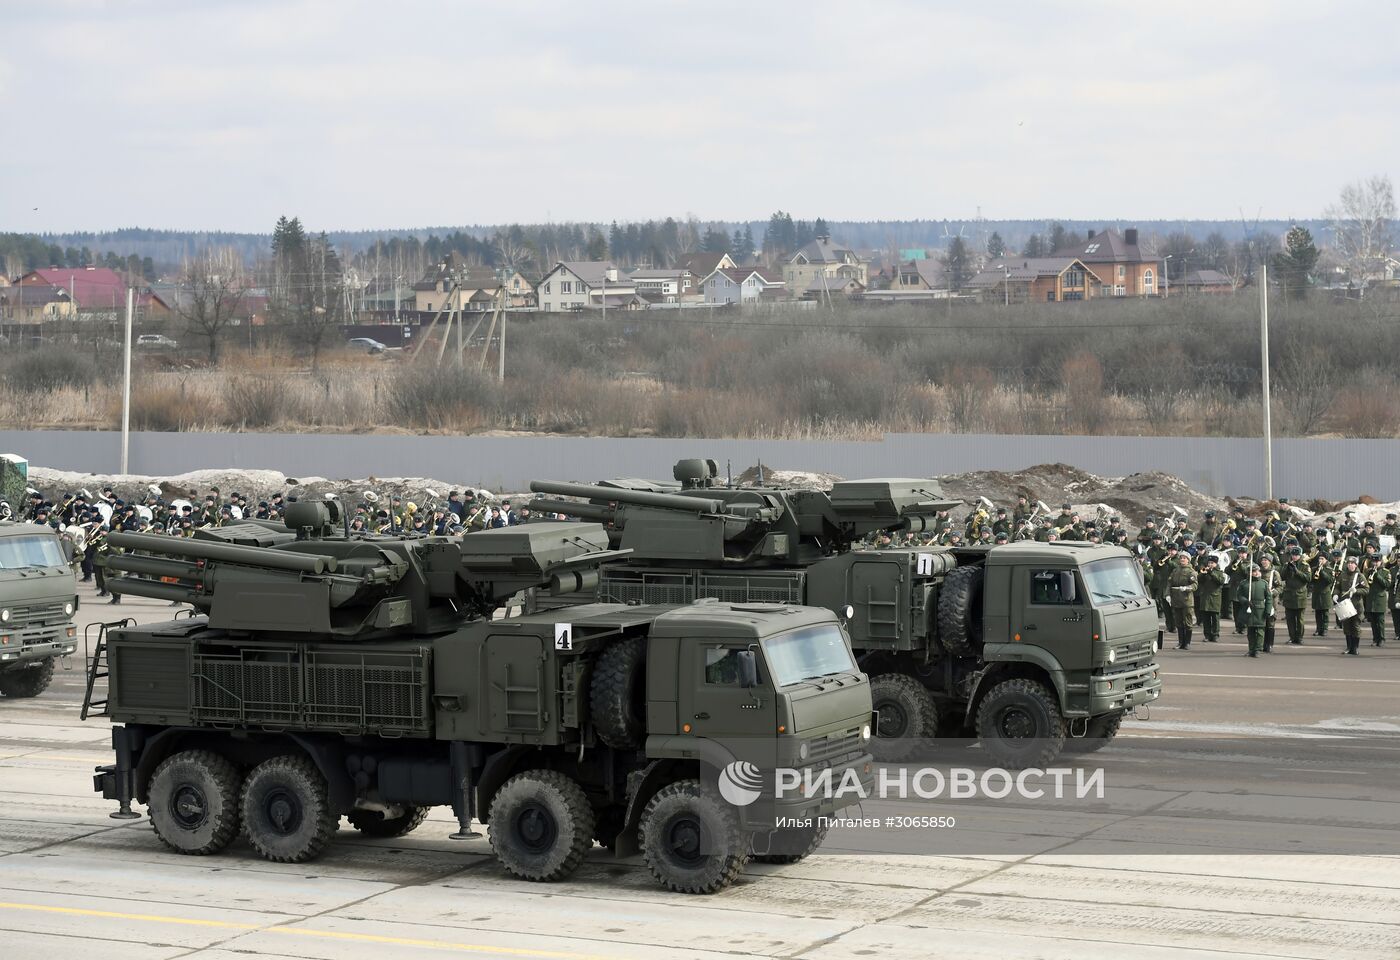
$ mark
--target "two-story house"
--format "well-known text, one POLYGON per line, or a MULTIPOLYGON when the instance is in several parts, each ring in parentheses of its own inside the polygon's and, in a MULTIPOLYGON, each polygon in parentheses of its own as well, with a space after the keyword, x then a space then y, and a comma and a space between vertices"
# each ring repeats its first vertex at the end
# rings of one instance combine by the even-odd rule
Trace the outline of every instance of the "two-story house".
POLYGON ((704 302, 716 304, 746 304, 773 297, 784 289, 784 281, 773 272, 757 267, 729 267, 716 270, 703 280, 704 302))
POLYGON ((867 263, 853 251, 831 241, 828 235, 818 237, 798 250, 783 267, 783 279, 790 297, 801 297, 808 290, 825 291, 856 289, 851 280, 863 290, 868 284, 867 263))
POLYGON ((967 287, 978 293, 981 302, 1002 303, 1023 303, 1033 301, 1057 302, 1086 300, 1102 295, 1102 285, 1086 264, 1076 257, 1008 258, 990 263, 967 283, 967 287))
POLYGON ((560 261, 536 284, 536 302, 542 312, 560 312, 602 308, 606 296, 606 306, 611 309, 637 309, 639 300, 636 287, 631 277, 621 271, 610 261, 560 261))
POLYGON ((490 267, 466 263, 457 253, 450 253, 441 261, 430 268, 424 278, 413 285, 414 308, 421 312, 452 311, 481 311, 493 309, 505 286, 507 307, 522 307, 528 305, 532 286, 518 271, 499 271, 490 267))
POLYGON ((667 269, 637 268, 627 274, 633 282, 637 294, 653 302, 668 303, 676 303, 696 299, 699 287, 697 279, 686 267, 667 269))
POLYGON ((1129 228, 1120 233, 1112 228, 1090 233, 1086 240, 1051 252, 1050 257, 1074 257, 1084 264, 1101 284, 1103 296, 1166 296, 1166 288, 1162 280, 1162 260, 1153 252, 1143 249, 1139 242, 1139 231, 1135 228, 1129 228))

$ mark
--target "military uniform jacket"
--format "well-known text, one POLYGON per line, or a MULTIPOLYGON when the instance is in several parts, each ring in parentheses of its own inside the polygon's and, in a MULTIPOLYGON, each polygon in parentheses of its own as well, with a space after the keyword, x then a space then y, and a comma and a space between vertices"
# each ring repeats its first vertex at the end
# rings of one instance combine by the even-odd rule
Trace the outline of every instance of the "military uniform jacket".
POLYGON ((1209 545, 1213 544, 1220 532, 1220 525, 1214 521, 1205 521, 1199 529, 1196 538, 1200 542, 1209 545))
POLYGON ((1170 603, 1173 608, 1188 608, 1194 606, 1194 595, 1198 582, 1198 576, 1195 570, 1188 565, 1179 565, 1172 569, 1168 581, 1170 589, 1170 603))
POLYGON ((1311 605, 1313 610, 1327 610, 1331 608, 1333 596, 1332 592, 1336 573, 1330 563, 1325 566, 1320 566, 1313 574, 1311 580, 1311 605))
POLYGON ((1284 570, 1281 600, 1285 608, 1291 610, 1299 610, 1307 608, 1309 602, 1310 572, 1305 562, 1301 560, 1289 561, 1284 570))
POLYGON ((1391 580, 1390 574, 1382 567, 1378 567, 1370 573, 1370 585, 1368 590, 1365 609, 1367 613, 1383 613, 1388 609, 1391 580))
POLYGON ((1226 574, 1217 568, 1204 570, 1199 576, 1196 594, 1200 611, 1207 613, 1220 613, 1222 609, 1222 591, 1226 583, 1226 574))
POLYGON ((1249 626, 1255 628, 1264 627, 1274 616, 1273 601, 1273 596, 1268 584, 1262 577, 1252 580, 1248 583, 1242 599, 1246 600, 1249 606, 1247 621, 1249 626))

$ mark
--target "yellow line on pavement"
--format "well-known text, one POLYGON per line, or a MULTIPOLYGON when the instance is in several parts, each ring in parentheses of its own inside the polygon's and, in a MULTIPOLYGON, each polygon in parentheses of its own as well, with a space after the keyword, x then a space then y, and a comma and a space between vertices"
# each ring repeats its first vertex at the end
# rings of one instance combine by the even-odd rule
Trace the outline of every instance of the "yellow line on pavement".
POLYGON ((531 958, 542 960, 617 960, 613 956, 517 947, 495 946, 461 942, 282 926, 262 926, 255 924, 81 908, 7 902, 0 902, 0 910, 35 912, 73 916, 237 930, 261 933, 379 944, 531 958))

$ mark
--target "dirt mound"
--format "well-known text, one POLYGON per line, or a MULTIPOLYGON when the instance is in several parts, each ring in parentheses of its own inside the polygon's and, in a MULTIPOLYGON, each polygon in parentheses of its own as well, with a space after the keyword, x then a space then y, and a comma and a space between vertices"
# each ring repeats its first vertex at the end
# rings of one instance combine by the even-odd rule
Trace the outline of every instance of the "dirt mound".
POLYGON ((1032 501, 1043 500, 1056 514, 1065 502, 1083 516, 1092 517, 1104 507, 1105 511, 1121 515, 1128 526, 1140 526, 1148 517, 1159 518, 1171 512, 1173 505, 1185 510, 1195 526, 1207 509, 1224 510, 1225 503, 1197 492, 1175 476, 1157 471, 1135 474, 1118 478, 1104 478, 1062 463, 1035 466, 1014 472, 983 471, 936 477, 946 494, 970 504, 979 496, 986 496, 999 506, 1012 506, 1020 494, 1032 501))
MULTIPOLYGON (((810 489, 823 490, 828 489, 836 482, 845 478, 834 474, 806 471, 777 469, 764 466, 762 470, 762 481, 763 485, 800 489, 810 489)), ((735 482, 740 485, 758 485, 760 481, 760 469, 756 466, 744 471, 735 478, 735 482)))

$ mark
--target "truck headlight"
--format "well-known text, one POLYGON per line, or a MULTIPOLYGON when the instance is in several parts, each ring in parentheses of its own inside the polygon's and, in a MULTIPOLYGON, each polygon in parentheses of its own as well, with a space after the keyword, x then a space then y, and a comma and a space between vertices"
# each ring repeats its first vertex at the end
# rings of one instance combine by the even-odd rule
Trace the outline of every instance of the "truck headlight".
POLYGON ((1117 658, 1116 655, 1116 649, 1111 648, 1108 653, 1107 660, 1108 663, 1111 664, 1115 663, 1117 658))
POLYGON ((868 724, 864 724, 861 730, 861 734, 862 740, 870 740, 872 733, 871 726, 868 724))
POLYGON ((8 608, 0 608, 0 622, 9 622, 11 618, 11 610, 8 608))
POLYGON ((810 751, 808 742, 803 741, 799 744, 798 751, 798 756, 800 760, 805 761, 808 759, 810 751))
POLYGON ((65 603, 64 608, 64 614, 71 617, 74 611, 74 605, 72 601, 70 601, 65 603))

